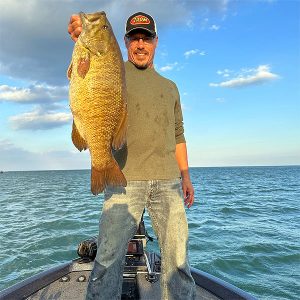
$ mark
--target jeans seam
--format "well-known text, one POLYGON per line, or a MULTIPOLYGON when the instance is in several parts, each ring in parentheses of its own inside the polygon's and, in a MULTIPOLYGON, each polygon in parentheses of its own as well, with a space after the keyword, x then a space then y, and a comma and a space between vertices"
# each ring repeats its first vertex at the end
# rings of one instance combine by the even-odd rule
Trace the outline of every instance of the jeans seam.
MULTIPOLYGON (((151 219, 153 220, 153 223, 155 227, 160 247, 161 251, 162 249, 162 240, 161 235, 156 217, 154 213, 153 212, 151 204, 151 196, 149 196, 146 204, 149 210, 151 219)), ((162 292, 165 291, 167 291, 167 283, 165 278, 166 276, 165 271, 165 267, 164 267, 167 263, 167 259, 162 251, 161 252, 161 265, 162 263, 161 270, 161 274, 162 292)))
MULTIPOLYGON (((125 252, 123 256, 124 258, 123 257, 121 268, 123 270, 122 274, 124 271, 125 264, 126 262, 126 257, 127 249, 125 246, 125 251, 123 252, 125 252)), ((119 284, 118 294, 118 298, 116 299, 121 299, 122 291, 122 284, 119 284)), ((132 232, 131 236, 133 236, 136 231, 137 230, 133 231, 134 227, 137 229, 137 225, 135 224, 133 224, 130 229, 131 233, 132 232)), ((128 245, 128 244, 132 237, 128 239, 127 238, 127 243, 124 243, 128 245)))

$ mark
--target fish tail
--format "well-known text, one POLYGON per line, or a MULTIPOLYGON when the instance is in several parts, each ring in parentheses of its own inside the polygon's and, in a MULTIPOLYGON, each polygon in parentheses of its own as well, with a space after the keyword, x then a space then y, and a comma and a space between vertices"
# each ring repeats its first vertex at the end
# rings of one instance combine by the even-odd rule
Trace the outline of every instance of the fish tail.
POLYGON ((126 186, 127 184, 126 178, 120 169, 119 166, 115 160, 113 158, 113 161, 110 167, 105 169, 99 170, 92 166, 91 175, 91 190, 94 195, 96 195, 100 193, 104 190, 107 185, 118 186, 126 186))
POLYGON ((124 186, 124 188, 127 184, 127 181, 125 177, 115 159, 113 159, 111 168, 107 169, 106 172, 106 181, 108 185, 119 186, 124 186))
POLYGON ((96 195, 104 191, 106 185, 105 182, 105 170, 99 170, 92 166, 91 171, 91 190, 94 195, 96 195))

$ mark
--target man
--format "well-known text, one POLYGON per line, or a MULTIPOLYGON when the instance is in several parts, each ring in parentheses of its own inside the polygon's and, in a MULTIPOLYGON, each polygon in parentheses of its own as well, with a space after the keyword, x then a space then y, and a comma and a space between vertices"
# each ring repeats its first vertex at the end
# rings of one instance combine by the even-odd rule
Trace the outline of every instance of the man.
MULTIPOLYGON (((162 273, 161 277, 162 299, 194 299, 195 284, 190 272, 187 255, 188 231, 187 222, 183 203, 189 207, 194 203, 194 190, 189 176, 186 144, 183 132, 183 122, 178 90, 174 83, 158 74, 154 69, 153 62, 158 40, 155 22, 151 16, 145 13, 138 12, 128 18, 124 40, 128 53, 128 60, 125 64, 126 78, 128 97, 128 129, 126 146, 114 154, 127 180, 127 188, 110 186, 105 189, 103 209, 101 214, 97 256, 89 282, 86 299, 120 299, 122 284, 122 275, 128 243, 135 233, 145 207, 148 211, 160 245, 162 261, 162 273)), ((76 41, 81 31, 81 22, 78 16, 72 15, 70 21, 68 29, 72 39, 76 41)))

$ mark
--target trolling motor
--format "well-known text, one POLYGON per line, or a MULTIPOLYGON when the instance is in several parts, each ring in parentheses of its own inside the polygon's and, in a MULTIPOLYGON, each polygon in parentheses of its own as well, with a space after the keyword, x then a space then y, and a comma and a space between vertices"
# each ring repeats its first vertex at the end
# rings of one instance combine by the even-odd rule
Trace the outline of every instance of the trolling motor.
MULTIPOLYGON (((128 246, 125 263, 123 277, 126 278, 134 278, 137 273, 145 273, 146 279, 152 283, 158 280, 158 275, 161 269, 160 257, 155 253, 151 252, 151 253, 145 251, 146 245, 148 241, 153 241, 153 238, 147 233, 143 219, 143 214, 140 223, 136 233, 133 238, 129 241, 128 246)), ((77 252, 81 260, 82 263, 93 261, 95 259, 97 251, 97 237, 92 237, 92 238, 82 241, 78 246, 77 252)))
MULTIPOLYGON (((153 252, 150 253, 145 251, 146 245, 149 240, 153 242, 153 238, 149 236, 146 230, 142 216, 139 226, 135 235, 129 242, 124 266, 122 292, 121 300, 131 300, 140 298, 140 293, 139 295, 140 276, 144 276, 145 279, 152 284, 158 281, 161 268, 161 263, 160 256, 153 252)), ((77 254, 81 257, 80 263, 92 262, 95 259, 97 251, 97 237, 93 237, 82 242, 78 246, 77 254)))
MULTIPOLYGON (((153 239, 147 232, 144 225, 143 216, 142 217, 139 226, 136 233, 133 238, 129 241, 128 246, 127 255, 143 255, 144 251, 144 247, 145 249, 148 241, 153 241, 153 239)), ((97 236, 95 236, 91 238, 83 241, 78 245, 77 254, 81 257, 84 262, 92 261, 95 259, 97 251, 97 236)))

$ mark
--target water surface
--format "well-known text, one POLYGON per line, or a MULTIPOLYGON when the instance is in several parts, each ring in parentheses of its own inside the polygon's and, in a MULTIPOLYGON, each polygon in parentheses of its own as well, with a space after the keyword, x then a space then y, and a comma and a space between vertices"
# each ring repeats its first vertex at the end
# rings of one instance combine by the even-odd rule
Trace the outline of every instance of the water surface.
MULTIPOLYGON (((190 234, 190 259, 191 265, 227 281, 251 293, 259 299, 299 299, 299 264, 300 258, 299 231, 300 165, 287 167, 240 167, 218 168, 191 168, 191 174, 196 194, 196 201, 193 207, 187 210, 190 234)), ((97 234, 99 215, 102 207, 103 197, 90 195, 90 170, 78 171, 54 171, 6 172, 0 175, 0 239, 1 243, 0 260, 0 290, 41 271, 72 259, 76 257, 77 244, 84 239, 97 234)), ((145 218, 150 234, 153 234, 148 215, 145 218)), ((158 251, 157 241, 147 247, 158 251)))

